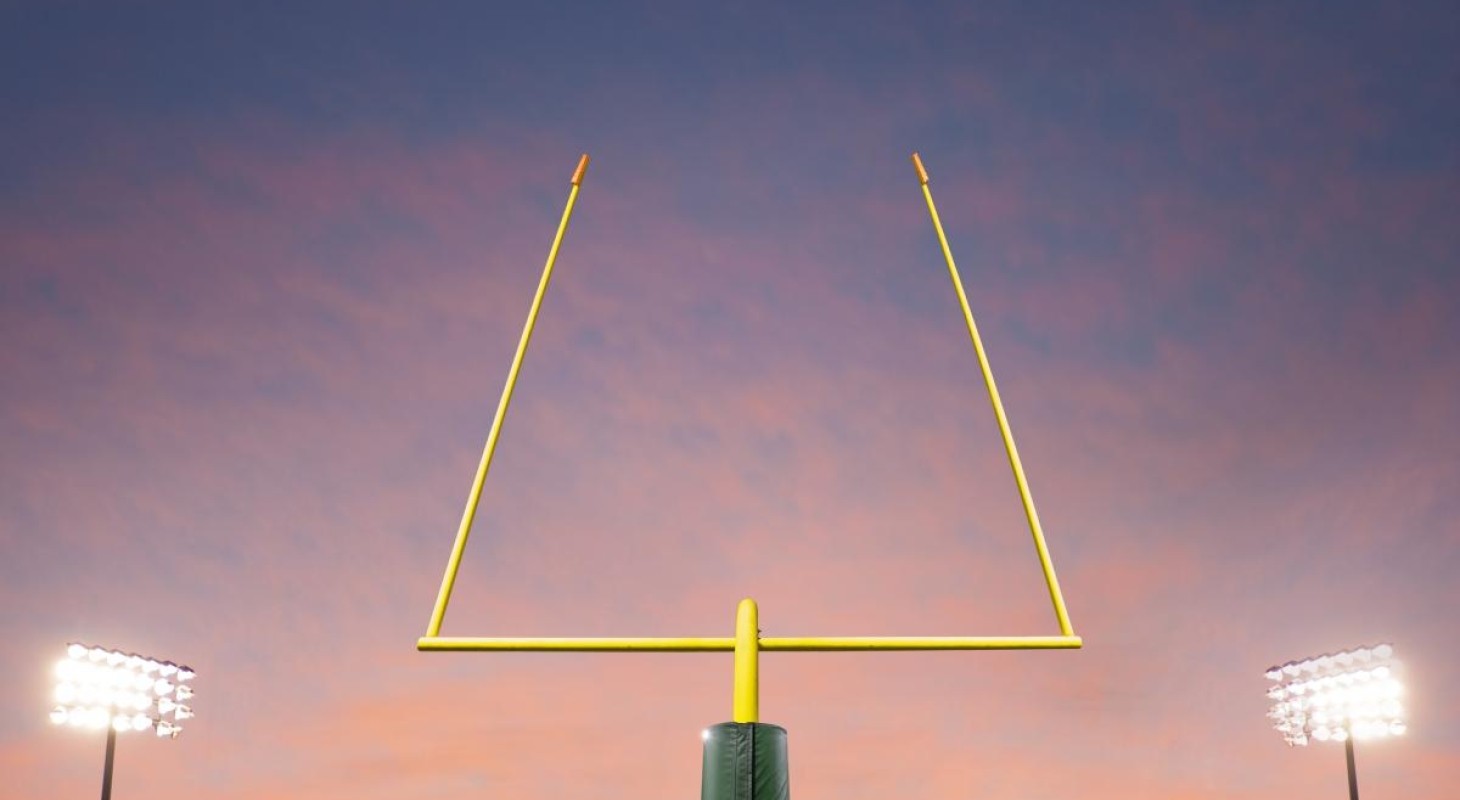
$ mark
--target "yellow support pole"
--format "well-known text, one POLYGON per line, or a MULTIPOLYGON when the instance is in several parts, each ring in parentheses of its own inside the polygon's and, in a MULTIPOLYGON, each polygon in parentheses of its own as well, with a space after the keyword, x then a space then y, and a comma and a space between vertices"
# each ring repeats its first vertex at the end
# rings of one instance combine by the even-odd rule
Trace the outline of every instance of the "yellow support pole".
POLYGON ((733 721, 737 723, 758 723, 758 662, 759 644, 758 609, 754 600, 747 598, 740 601, 737 611, 734 662, 733 721))
POLYGON ((958 299, 962 309, 1018 489, 1061 632, 1066 637, 1073 637, 1073 631, 1049 554, 1032 497, 984 348, 962 283, 955 264, 928 185, 929 177, 918 154, 914 152, 912 159, 958 299))
POLYGON ((589 158, 588 154, 583 154, 571 178, 571 187, 567 202, 545 264, 495 415, 458 530, 428 627, 427 638, 437 637, 439 633, 494 453, 515 386, 552 273, 559 250, 568 226, 589 158))

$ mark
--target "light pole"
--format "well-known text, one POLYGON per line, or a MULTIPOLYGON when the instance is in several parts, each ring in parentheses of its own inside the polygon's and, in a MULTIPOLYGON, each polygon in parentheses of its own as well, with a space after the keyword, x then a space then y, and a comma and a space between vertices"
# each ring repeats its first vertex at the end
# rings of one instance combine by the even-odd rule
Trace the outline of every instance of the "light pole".
POLYGON ((71 642, 67 647, 66 656, 56 664, 55 705, 49 716, 53 723, 96 730, 107 728, 107 735, 101 799, 110 800, 116 736, 119 732, 154 730, 159 738, 176 738, 182 730, 180 722, 194 716, 189 702, 195 693, 189 682, 196 676, 191 668, 130 653, 71 642))
POLYGON ((1380 644, 1290 662, 1269 668, 1264 675, 1275 684, 1266 691, 1273 704, 1267 715, 1290 746, 1305 746, 1312 741, 1342 741, 1345 745, 1350 800, 1358 800, 1358 794, 1353 743, 1355 739, 1376 739, 1404 733, 1406 729, 1402 702, 1403 687, 1395 675, 1397 664, 1390 644, 1380 644))

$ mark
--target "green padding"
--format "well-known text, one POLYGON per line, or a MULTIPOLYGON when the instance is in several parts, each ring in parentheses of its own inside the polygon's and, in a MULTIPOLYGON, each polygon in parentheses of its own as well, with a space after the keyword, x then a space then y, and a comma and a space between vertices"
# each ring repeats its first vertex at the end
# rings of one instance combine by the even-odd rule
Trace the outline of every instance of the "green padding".
POLYGON ((702 800, 789 800, 789 778, 786 731, 778 726, 759 723, 730 723, 713 725, 705 731, 702 783, 702 800))

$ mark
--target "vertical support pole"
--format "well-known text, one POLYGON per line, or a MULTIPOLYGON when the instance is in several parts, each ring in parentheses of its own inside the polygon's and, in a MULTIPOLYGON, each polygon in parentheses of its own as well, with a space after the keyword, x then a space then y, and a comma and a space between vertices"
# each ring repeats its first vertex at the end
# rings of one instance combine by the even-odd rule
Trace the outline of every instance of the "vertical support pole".
POLYGON ((103 778, 101 794, 101 800, 110 800, 116 737, 116 728, 109 723, 107 733, 103 778))
POLYGON ((1349 793, 1350 800, 1359 800, 1356 776, 1356 772, 1353 741, 1353 737, 1351 733, 1345 738, 1345 744, 1349 793))
POLYGON ((747 598, 740 601, 737 611, 734 665, 733 721, 739 723, 758 723, 758 662, 759 644, 758 609, 754 599, 747 598))
POLYGON ((702 735, 704 743, 701 800, 789 800, 789 768, 786 730, 778 726, 762 723, 745 723, 725 722, 706 728, 702 735))

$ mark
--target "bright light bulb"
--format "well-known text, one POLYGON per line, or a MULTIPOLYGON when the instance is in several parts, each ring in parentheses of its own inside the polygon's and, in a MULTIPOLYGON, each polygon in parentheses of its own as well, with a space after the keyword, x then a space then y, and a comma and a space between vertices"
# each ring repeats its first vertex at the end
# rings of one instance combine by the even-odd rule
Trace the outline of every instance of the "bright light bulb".
POLYGON ((94 729, 101 729, 106 727, 110 721, 110 715, 105 708, 98 707, 94 707, 87 710, 86 715, 86 725, 94 729))
POLYGON ((177 700, 182 701, 188 700, 194 696, 194 690, 189 686, 178 686, 175 691, 175 696, 177 700))
POLYGON ((62 706, 58 706, 49 713, 50 721, 54 724, 63 724, 68 720, 69 714, 66 708, 62 706))
POLYGON ((1393 652, 1392 646, 1388 644, 1381 644, 1372 649, 1374 656, 1380 659, 1387 659, 1391 657, 1393 652))
POLYGON ((71 703, 76 699, 77 693, 77 688, 74 684, 68 683, 61 683, 56 688, 54 694, 55 700, 60 703, 71 703))
POLYGON ((178 666, 172 662, 168 661, 169 662, 162 662, 159 668, 159 672, 162 677, 168 677, 177 672, 178 670, 178 666))
POLYGON ((90 661, 95 662, 105 661, 107 652, 104 648, 94 647, 88 650, 87 656, 90 661))
POLYGON ((88 717, 89 710, 84 708, 76 707, 69 709, 68 714, 67 723, 73 726, 79 726, 84 725, 88 717))
POLYGON ((1313 738, 1318 741, 1326 741, 1330 739, 1331 735, 1331 731, 1326 727, 1321 727, 1321 726, 1314 729, 1313 734, 1313 738))
POLYGON ((1401 735, 1405 733, 1407 729, 1406 723, 1397 720, 1390 723, 1389 728, 1390 733, 1394 735, 1401 735))
POLYGON ((152 688, 158 696, 165 696, 172 690, 173 686, 171 683, 165 680, 157 680, 152 688))
POLYGON ((1264 674, 1267 679, 1275 681, 1281 680, 1283 676, 1283 672, 1281 667, 1271 667, 1264 674))
POLYGON ((68 644, 67 651, 68 657, 72 659, 78 659, 85 658, 88 652, 88 648, 82 644, 76 643, 68 644))
POLYGON ((174 719, 181 720, 192 718, 194 715, 189 706, 180 705, 175 708, 174 719))
POLYGON ((106 661, 108 665, 114 667, 119 665, 126 661, 127 656, 120 652, 114 651, 108 651, 106 654, 106 661))
POLYGON ((139 714, 131 718, 132 726, 134 730, 139 731, 145 730, 151 727, 153 721, 147 715, 139 714))
POLYGON ((176 680, 180 682, 189 681, 196 677, 196 672, 188 667, 180 667, 178 670, 176 680))
POLYGON ((165 715, 170 713, 179 705, 168 698, 163 698, 158 701, 158 709, 159 713, 165 715))

